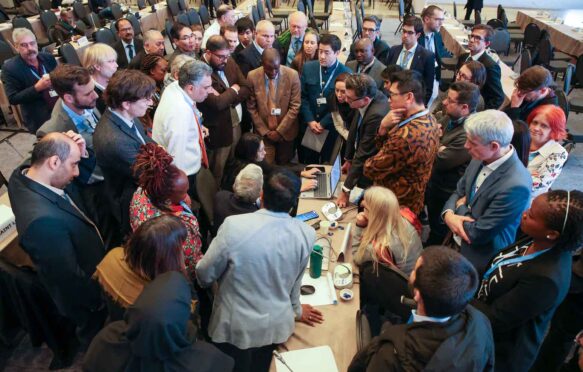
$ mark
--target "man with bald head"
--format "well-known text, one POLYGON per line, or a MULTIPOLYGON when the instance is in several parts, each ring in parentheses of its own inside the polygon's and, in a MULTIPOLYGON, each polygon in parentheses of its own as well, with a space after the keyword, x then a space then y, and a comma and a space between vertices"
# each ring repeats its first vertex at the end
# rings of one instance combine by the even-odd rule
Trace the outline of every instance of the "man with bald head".
POLYGON ((149 54, 153 54, 163 56, 165 53, 164 37, 159 30, 149 30, 144 33, 143 40, 144 48, 139 52, 136 55, 131 61, 128 68, 135 69, 140 69, 141 63, 144 57, 149 54))
POLYGON ((367 38, 362 38, 356 42, 354 50, 356 59, 351 61, 347 62, 346 66, 356 73, 361 73, 369 75, 376 83, 378 89, 383 89, 384 81, 381 75, 386 66, 375 57, 374 52, 373 41, 367 38))
POLYGON ((293 144, 298 132, 298 115, 301 102, 300 82, 298 73, 289 67, 281 66, 281 58, 279 52, 273 48, 264 49, 262 57, 262 66, 249 72, 248 79, 251 89, 251 94, 247 102, 247 107, 252 118, 255 132, 262 136, 265 145, 266 161, 271 164, 285 165, 290 162, 294 154, 293 144))
POLYGON ((307 28, 308 22, 306 15, 302 12, 298 11, 297 12, 291 13, 288 18, 289 28, 278 37, 279 45, 281 46, 282 54, 282 61, 284 61, 286 66, 290 66, 293 59, 302 46, 305 33, 307 28))
POLYGON ((270 21, 262 20, 257 23, 256 28, 256 37, 252 44, 236 55, 236 60, 243 74, 247 76, 249 72, 261 66, 261 57, 264 49, 272 48, 275 40, 275 30, 274 26, 270 21))
POLYGON ((8 189, 10 200, 15 217, 20 244, 32 260, 35 265, 39 278, 47 290, 61 314, 71 320, 77 327, 77 335, 82 344, 86 346, 102 326, 106 315, 105 308, 101 300, 101 293, 98 283, 90 279, 97 265, 103 257, 105 252, 102 239, 94 223, 87 216, 83 203, 71 181, 79 175, 78 165, 82 157, 87 157, 84 138, 79 134, 70 131, 64 134, 55 132, 47 134, 34 147, 29 164, 18 167, 10 178, 8 189))

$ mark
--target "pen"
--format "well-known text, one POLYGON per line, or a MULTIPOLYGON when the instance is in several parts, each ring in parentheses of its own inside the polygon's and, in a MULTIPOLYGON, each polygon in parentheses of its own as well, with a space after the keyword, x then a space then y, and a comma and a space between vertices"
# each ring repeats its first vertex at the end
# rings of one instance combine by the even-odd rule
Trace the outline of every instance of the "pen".
POLYGON ((277 350, 273 350, 273 354, 277 360, 279 360, 283 365, 287 367, 287 368, 290 372, 294 372, 293 371, 289 365, 286 362, 282 356, 277 350))

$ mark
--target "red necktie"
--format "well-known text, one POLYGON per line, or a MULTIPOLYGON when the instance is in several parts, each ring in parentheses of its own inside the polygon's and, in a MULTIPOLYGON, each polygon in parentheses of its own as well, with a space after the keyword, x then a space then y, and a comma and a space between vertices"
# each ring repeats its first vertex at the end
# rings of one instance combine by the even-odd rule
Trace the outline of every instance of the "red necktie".
POLYGON ((195 110, 194 115, 197 126, 199 135, 199 143, 201 150, 201 164, 204 168, 208 168, 209 166, 208 158, 205 144, 201 126, 198 119, 198 116, 195 110))

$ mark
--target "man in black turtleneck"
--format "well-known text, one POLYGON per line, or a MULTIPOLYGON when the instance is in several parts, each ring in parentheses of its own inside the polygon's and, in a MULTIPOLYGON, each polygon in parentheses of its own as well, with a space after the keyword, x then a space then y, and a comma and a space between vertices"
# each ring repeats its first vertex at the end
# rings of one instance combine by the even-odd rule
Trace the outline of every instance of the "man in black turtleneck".
POLYGON ((448 231, 447 227, 441 219, 441 213, 443 206, 455 189, 458 181, 463 175, 471 157, 464 145, 466 141, 466 133, 464 129, 464 123, 466 118, 475 111, 480 97, 480 92, 477 85, 467 82, 456 82, 451 85, 443 102, 445 115, 441 122, 442 132, 440 144, 426 192, 426 202, 431 230, 427 243, 429 245, 442 243, 448 231))

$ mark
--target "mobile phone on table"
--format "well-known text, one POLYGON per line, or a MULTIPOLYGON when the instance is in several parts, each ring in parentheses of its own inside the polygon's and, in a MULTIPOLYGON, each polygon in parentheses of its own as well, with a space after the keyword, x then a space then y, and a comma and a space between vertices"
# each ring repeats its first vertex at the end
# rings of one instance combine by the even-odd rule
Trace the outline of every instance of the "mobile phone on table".
POLYGON ((295 216, 295 218, 303 222, 309 221, 315 219, 319 217, 317 212, 314 210, 295 216))

